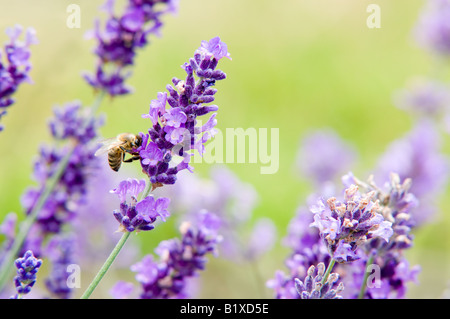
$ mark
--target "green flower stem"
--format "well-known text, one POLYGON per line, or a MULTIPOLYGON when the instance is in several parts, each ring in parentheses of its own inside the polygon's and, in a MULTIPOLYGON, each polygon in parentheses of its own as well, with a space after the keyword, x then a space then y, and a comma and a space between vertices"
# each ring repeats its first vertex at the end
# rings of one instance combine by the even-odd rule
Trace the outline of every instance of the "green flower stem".
MULTIPOLYGON (((122 236, 105 262, 89 286, 80 298, 81 299, 88 299, 98 285, 109 269, 126 242, 132 232, 125 232, 122 236)), ((144 191, 141 195, 139 200, 141 200, 148 196, 152 188, 152 183, 148 182, 144 191)))
MULTIPOLYGON (((4 286, 13 270, 14 267, 11 267, 13 261, 17 256, 32 226, 36 220, 39 213, 58 183, 69 162, 70 158, 75 150, 76 144, 73 144, 61 160, 54 175, 49 178, 35 205, 31 211, 20 225, 20 230, 15 238, 11 249, 9 249, 4 258, 0 269, 0 291, 4 286)), ((91 114, 93 117, 100 105, 105 94, 102 90, 98 95, 91 107, 91 114)), ((88 125, 89 118, 84 125, 88 125)))
POLYGON ((13 261, 17 256, 32 226, 36 220, 39 213, 59 181, 75 148, 71 148, 62 159, 56 172, 48 181, 36 204, 27 217, 21 224, 20 229, 15 238, 11 249, 7 252, 0 269, 0 289, 5 285, 6 281, 13 270, 14 267, 11 267, 13 261))
POLYGON ((91 295, 110 267, 131 234, 131 232, 125 232, 122 236, 105 262, 89 286, 83 294, 80 299, 88 299, 91 295))
POLYGON ((365 274, 363 280, 361 284, 360 293, 359 291, 358 299, 362 299, 364 298, 365 292, 367 285, 367 277, 368 279, 369 272, 367 272, 367 266, 373 263, 374 257, 372 254, 367 261, 365 269, 366 269, 365 274))
POLYGON ((328 278, 330 273, 331 273, 332 269, 334 266, 336 261, 332 258, 329 263, 324 275, 323 280, 322 278, 321 284, 324 285, 328 278))

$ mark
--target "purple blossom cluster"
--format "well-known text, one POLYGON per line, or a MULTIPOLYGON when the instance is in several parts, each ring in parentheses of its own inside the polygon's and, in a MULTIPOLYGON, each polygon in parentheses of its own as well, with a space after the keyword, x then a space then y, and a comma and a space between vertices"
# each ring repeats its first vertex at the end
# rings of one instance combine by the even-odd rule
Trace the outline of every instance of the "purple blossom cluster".
POLYGON ((450 109, 450 89, 448 85, 437 80, 420 78, 415 78, 408 83, 407 87, 397 92, 394 96, 394 103, 398 108, 406 110, 416 114, 416 115, 434 118, 438 118, 449 113, 450 109))
POLYGON ((135 151, 139 153, 142 170, 149 178, 153 188, 175 183, 177 173, 185 169, 192 170, 189 164, 192 155, 191 150, 197 149, 201 155, 204 151, 204 145, 215 133, 214 128, 217 122, 215 112, 203 126, 196 118, 218 110, 218 105, 205 105, 214 101, 217 90, 212 87, 216 81, 225 79, 226 75, 223 71, 216 69, 218 63, 223 57, 230 58, 226 45, 217 37, 207 41, 202 41, 201 47, 195 51, 194 57, 181 66, 187 74, 185 81, 173 77, 173 86, 167 85, 168 94, 160 92, 157 99, 151 101, 149 113, 141 117, 151 119, 152 125, 147 134, 141 133, 142 145, 135 151), (182 159, 177 164, 169 165, 177 161, 173 157, 182 159), (171 108, 166 109, 167 103, 171 108))
POLYGON ((46 278, 45 283, 47 289, 51 294, 54 297, 61 299, 69 299, 73 294, 73 288, 69 287, 68 283, 69 277, 71 274, 69 266, 75 264, 75 253, 76 241, 74 236, 60 235, 52 238, 47 245, 47 257, 52 266, 49 276, 46 278))
MULTIPOLYGON (((141 285, 140 299, 153 299, 186 298, 186 288, 187 280, 197 275, 199 271, 204 270, 207 262, 207 254, 217 255, 217 247, 222 238, 218 233, 221 222, 214 214, 205 211, 200 213, 196 224, 188 222, 182 223, 180 227, 181 239, 176 238, 168 240, 162 241, 155 250, 156 254, 160 257, 156 261, 153 255, 147 255, 139 262, 131 266, 131 270, 136 273, 136 279, 141 285)), ((129 283, 119 282, 113 289, 112 294, 117 298, 125 297, 125 295, 131 293, 132 288, 129 283)))
POLYGON ((448 57, 450 53, 450 0, 428 0, 424 9, 420 15, 415 30, 416 39, 420 45, 435 54, 445 56, 443 57, 448 57))
MULTIPOLYGON (((24 42, 18 40, 23 32, 23 28, 19 25, 13 27, 7 28, 6 33, 10 38, 8 43, 4 47, 4 59, 1 50, 0 53, 0 120, 6 113, 6 108, 13 104, 15 100, 11 97, 17 90, 19 85, 24 82, 32 82, 29 73, 32 67, 30 60, 31 53, 29 47, 33 44, 37 43, 36 33, 33 28, 29 28, 25 31, 24 42)), ((4 129, 0 126, 0 131, 4 129)))
POLYGON ((98 57, 97 68, 95 74, 84 74, 85 79, 93 88, 107 92, 111 96, 122 95, 130 92, 130 88, 124 83, 129 74, 126 68, 134 64, 134 60, 137 48, 142 48, 148 44, 148 37, 151 35, 158 35, 163 24, 161 18, 164 14, 177 12, 178 0, 161 0, 157 1, 149 0, 127 0, 127 4, 121 13, 117 15, 114 12, 115 0, 107 0, 102 8, 108 14, 108 18, 103 29, 101 29, 100 22, 96 21, 95 29, 93 33, 98 43, 94 52, 98 57))
POLYGON ((39 269, 42 264, 42 260, 35 258, 32 251, 28 249, 22 257, 15 260, 15 265, 17 269, 17 274, 14 278, 14 283, 16 288, 17 294, 10 298, 14 299, 20 299, 26 294, 30 293, 31 289, 36 282, 36 275, 39 269))
POLYGON ((138 195, 145 189, 146 185, 145 180, 128 179, 121 182, 118 187, 110 191, 112 193, 117 194, 120 200, 120 209, 114 210, 113 214, 120 225, 118 231, 124 232, 141 231, 146 231, 154 229, 154 224, 158 216, 163 222, 170 215, 167 209, 170 202, 169 198, 161 198, 155 199, 153 195, 150 195, 138 201, 138 195), (128 193, 130 196, 130 200, 128 200, 128 193))
POLYGON ((352 145, 342 139, 337 133, 330 129, 320 130, 309 132, 302 140, 297 156, 296 163, 301 173, 319 187, 323 187, 326 183, 335 181, 339 176, 347 171, 355 161, 357 157, 356 151, 352 145))
POLYGON ((358 186, 352 185, 345 190, 344 201, 339 201, 334 197, 329 198, 328 200, 320 199, 315 206, 311 206, 311 210, 314 214, 314 222, 310 225, 318 228, 322 239, 324 240, 331 257, 336 261, 340 263, 351 262, 360 258, 355 251, 369 240, 373 238, 381 238, 387 242, 393 233, 391 222, 385 220, 381 212, 382 209, 378 201, 372 202, 375 192, 371 192, 364 194, 358 194, 358 186))
POLYGON ((325 283, 321 283, 324 277, 325 269, 325 263, 318 263, 317 267, 311 266, 308 270, 307 275, 303 281, 295 277, 295 286, 298 293, 302 299, 340 299, 344 298, 338 294, 344 290, 344 286, 342 282, 338 283, 339 275, 336 273, 331 273, 325 283), (316 274, 314 277, 314 272, 316 274))
MULTIPOLYGON (((341 201, 333 197, 326 201, 322 199, 311 205, 310 211, 302 207, 290 223, 288 235, 285 239, 285 244, 293 250, 284 263, 289 270, 288 275, 279 270, 275 273, 275 277, 267 282, 267 286, 274 290, 276 298, 297 299, 318 296, 318 292, 314 292, 314 287, 306 289, 303 297, 297 293, 300 280, 306 288, 304 279, 308 274, 308 267, 321 264, 329 265, 332 259, 339 263, 333 268, 347 287, 341 297, 348 298, 404 298, 408 282, 417 282, 417 275, 420 270, 418 266, 410 267, 404 255, 404 251, 412 246, 413 239, 412 230, 416 225, 411 213, 418 204, 418 200, 410 191, 412 184, 411 179, 407 179, 402 182, 398 174, 391 174, 390 181, 378 188, 372 176, 367 183, 358 180, 351 172, 342 178, 346 188, 341 201), (364 280, 369 264, 380 268, 380 276, 378 286, 365 288, 363 296, 359 296, 361 287, 365 285, 364 280)), ((317 271, 319 275, 324 271, 317 271)))
POLYGON ((102 121, 83 114, 83 108, 79 102, 72 102, 59 109, 55 109, 54 117, 49 124, 52 136, 55 140, 55 146, 42 146, 39 152, 39 156, 34 163, 33 176, 39 186, 27 188, 20 201, 27 214, 31 213, 46 186, 47 181, 56 173, 62 159, 73 149, 73 152, 69 159, 66 167, 54 190, 50 195, 38 215, 24 246, 27 249, 32 249, 36 255, 40 255, 43 241, 46 236, 60 233, 64 225, 73 219, 79 207, 84 201, 87 193, 86 188, 89 178, 99 164, 98 159, 94 155, 96 144, 93 140, 97 135, 97 131, 102 121), (58 147, 56 141, 66 140, 70 142, 58 147))
MULTIPOLYGON (((332 131, 316 132, 305 137, 296 162, 304 175, 312 181, 320 198, 314 193, 308 200, 309 208, 301 206, 290 223, 284 243, 292 250, 285 262, 288 272, 278 271, 267 283, 277 298, 309 299, 376 298, 405 298, 408 282, 416 281, 421 267, 410 265, 404 253, 414 244, 414 230, 434 208, 436 195, 444 188, 448 179, 448 160, 441 154, 439 137, 432 120, 448 111, 449 96, 447 87, 439 82, 428 82, 425 86, 401 91, 396 100, 399 107, 425 114, 427 119, 420 121, 408 135, 392 143, 380 160, 375 174, 364 183, 350 172, 342 177, 344 188, 341 193, 333 182, 355 162, 356 151, 332 131), (367 284, 368 266, 376 266, 380 273, 373 287, 367 284)), ((110 193, 116 195, 120 203, 117 209, 111 209, 125 240, 130 233, 153 230, 158 220, 164 223, 177 204, 182 214, 181 237, 160 242, 153 255, 148 255, 130 267, 139 285, 139 297, 143 299, 189 298, 188 283, 206 267, 208 254, 217 256, 219 243, 229 249, 232 255, 242 254, 246 261, 253 261, 272 246, 275 236, 274 224, 268 219, 257 219, 250 235, 243 240, 236 234, 244 223, 249 221, 257 200, 255 190, 242 183, 226 169, 215 170, 206 186, 195 179, 180 180, 179 171, 191 172, 190 159, 196 149, 201 156, 205 152, 204 144, 215 135, 217 105, 212 105, 216 95, 215 83, 226 78, 226 74, 216 67, 222 58, 231 59, 226 44, 216 37, 208 41, 203 41, 190 60, 181 66, 187 75, 184 79, 173 78, 172 83, 151 102, 149 112, 141 117, 150 119, 152 123, 148 133, 139 133, 141 144, 129 152, 140 160, 142 171, 149 179, 124 178, 110 193), (178 179, 182 187, 168 197, 157 197, 149 192, 166 185, 174 185, 178 179), (212 113, 204 124, 199 117, 212 113)), ((77 101, 54 110, 54 118, 49 122, 50 134, 59 145, 42 147, 35 163, 33 176, 38 185, 27 190, 22 197, 22 204, 27 214, 31 215, 49 180, 55 175, 62 160, 70 153, 67 164, 50 195, 39 212, 22 248, 23 258, 16 259, 17 275, 14 279, 17 294, 12 298, 20 298, 29 293, 36 281, 36 274, 42 263, 35 255, 51 262, 50 275, 45 281, 46 288, 57 298, 71 298, 73 290, 68 287, 68 266, 75 262, 77 244, 74 237, 67 236, 67 228, 78 225, 83 231, 104 218, 97 210, 108 209, 97 195, 93 196, 94 206, 80 216, 81 205, 87 202, 87 187, 92 175, 100 175, 98 159, 94 156, 99 127, 103 122, 77 101)), ((109 14, 104 28, 97 22, 94 34, 99 43, 95 51, 98 61, 95 75, 86 74, 85 79, 91 86, 112 96, 127 94, 131 90, 125 83, 137 51, 148 43, 148 35, 160 33, 163 14, 176 12, 176 0, 129 0, 120 16, 113 12, 114 0, 108 0, 103 8, 109 14)), ((35 42, 33 31, 27 31, 25 45, 17 40, 23 30, 17 27, 8 31, 11 41, 5 48, 8 66, 3 66, 0 59, 0 105, 2 109, 14 103, 11 97, 21 82, 29 79, 29 46, 35 42)), ((421 43, 441 55, 450 54, 449 0, 430 0, 430 6, 421 18, 418 36, 421 43)), ((0 227, 0 233, 7 237, 2 249, 8 250, 12 245, 16 232, 17 215, 10 213, 0 227)), ((136 289, 132 283, 119 281, 111 293, 116 298, 128 297, 136 289)), ((100 177, 95 183, 108 183, 100 177)))
MULTIPOLYGON (((399 175, 392 173, 390 176, 390 180, 381 187, 377 186, 372 177, 369 179, 368 183, 361 182, 350 173, 343 177, 344 184, 356 183, 368 190, 375 192, 375 196, 380 202, 383 216, 392 223, 393 234, 388 242, 375 238, 367 242, 364 246, 365 254, 361 254, 364 265, 369 258, 373 258, 373 262, 380 267, 379 287, 366 289, 364 298, 404 298, 407 288, 406 284, 411 281, 417 282, 417 275, 420 271, 420 267, 416 266, 410 267, 408 262, 404 255, 404 251, 412 247, 414 238, 412 231, 416 226, 416 222, 411 212, 418 206, 419 202, 415 196, 410 192, 412 185, 412 180, 408 178, 401 182, 399 175)), ((365 268, 361 264, 353 268, 353 285, 361 285, 362 283, 365 268)))
POLYGON ((253 185, 243 181, 230 169, 226 166, 212 166, 208 178, 201 178, 186 171, 180 173, 178 181, 173 187, 158 190, 165 196, 172 198, 171 205, 173 211, 184 220, 195 220, 198 211, 205 209, 217 215, 222 221, 221 233, 224 239, 220 246, 221 256, 237 262, 255 261, 269 251, 274 246, 277 236, 277 230, 273 221, 266 217, 254 217, 254 211, 261 200, 253 185))
POLYGON ((285 259, 285 265, 288 270, 287 274, 280 270, 275 271, 275 277, 267 281, 266 286, 274 290, 274 297, 278 299, 299 299, 301 298, 295 286, 295 279, 307 277, 307 272, 311 265, 317 265, 321 262, 328 265, 331 259, 326 245, 320 236, 317 228, 309 227, 313 220, 313 216, 307 207, 300 207, 296 215, 291 221, 288 228, 288 234, 284 239, 284 244, 292 250, 291 254, 285 259))
POLYGON ((411 131, 404 136, 392 142, 387 148, 384 154, 380 156, 375 172, 375 180, 379 185, 383 185, 389 178, 391 172, 396 172, 402 181, 410 177, 413 182, 410 191, 416 196, 419 201, 417 208, 412 210, 411 212, 416 222, 420 224, 430 220, 434 216, 437 209, 436 199, 438 194, 442 193, 448 180, 449 174, 448 158, 442 154, 442 142, 435 124, 432 121, 423 119, 415 124, 411 131))

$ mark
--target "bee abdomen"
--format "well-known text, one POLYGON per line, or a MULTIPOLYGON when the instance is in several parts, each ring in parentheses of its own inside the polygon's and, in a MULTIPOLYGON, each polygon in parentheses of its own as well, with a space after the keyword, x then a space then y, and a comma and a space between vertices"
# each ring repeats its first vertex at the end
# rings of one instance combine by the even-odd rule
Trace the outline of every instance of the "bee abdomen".
POLYGON ((108 159, 109 165, 111 169, 117 172, 120 169, 122 161, 122 152, 119 152, 112 150, 108 153, 108 159))

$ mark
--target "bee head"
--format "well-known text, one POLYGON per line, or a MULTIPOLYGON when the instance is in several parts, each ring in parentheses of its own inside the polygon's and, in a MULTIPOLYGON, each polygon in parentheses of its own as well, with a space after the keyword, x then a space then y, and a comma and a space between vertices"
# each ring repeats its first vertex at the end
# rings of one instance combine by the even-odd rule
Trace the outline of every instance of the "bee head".
POLYGON ((136 148, 142 145, 142 138, 139 133, 137 136, 136 134, 136 138, 133 144, 134 144, 135 149, 136 148))

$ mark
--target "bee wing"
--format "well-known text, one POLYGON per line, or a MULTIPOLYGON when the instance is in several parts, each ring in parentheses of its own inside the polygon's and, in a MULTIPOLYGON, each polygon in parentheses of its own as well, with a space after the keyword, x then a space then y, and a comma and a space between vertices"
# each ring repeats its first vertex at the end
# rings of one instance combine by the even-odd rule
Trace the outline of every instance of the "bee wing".
POLYGON ((119 140, 116 137, 110 138, 100 141, 99 143, 103 145, 96 151, 94 155, 97 156, 104 154, 110 150, 110 149, 121 145, 123 142, 119 140))

